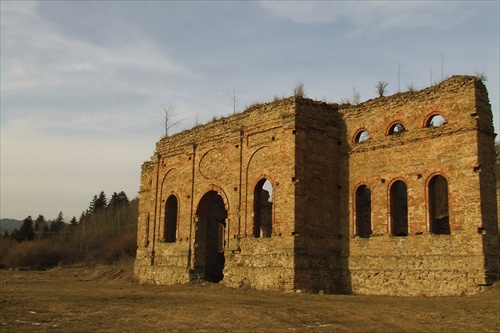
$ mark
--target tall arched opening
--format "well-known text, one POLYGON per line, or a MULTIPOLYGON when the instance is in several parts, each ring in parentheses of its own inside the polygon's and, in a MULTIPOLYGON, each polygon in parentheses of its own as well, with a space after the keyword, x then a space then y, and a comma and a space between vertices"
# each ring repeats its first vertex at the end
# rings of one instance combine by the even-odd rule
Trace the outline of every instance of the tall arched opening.
POLYGON ((369 238, 372 232, 371 223, 371 191, 366 185, 362 185, 357 188, 356 193, 355 205, 356 205, 355 211, 356 215, 356 233, 359 237, 364 238, 369 238))
POLYGON ((390 191, 390 207, 391 227, 391 231, 393 236, 408 236, 408 201, 407 186, 403 181, 399 180, 392 184, 390 191))
POLYGON ((170 195, 167 200, 166 203, 165 221, 164 228, 164 238, 166 242, 175 242, 176 240, 177 225, 178 205, 178 201, 176 195, 170 195))
POLYGON ((224 231, 226 226, 227 212, 221 195, 215 191, 209 191, 204 195, 200 201, 196 212, 197 220, 195 228, 194 269, 199 276, 208 281, 218 283, 223 279, 224 259, 224 231))
POLYGON ((262 237, 263 238, 272 237, 272 185, 269 180, 264 178, 259 181, 256 186, 254 190, 254 222, 253 233, 254 237, 258 238, 262 237))
POLYGON ((432 178, 429 182, 428 188, 429 194, 429 206, 430 228, 431 233, 438 234, 451 234, 449 217, 448 194, 448 182, 443 176, 437 175, 432 178))

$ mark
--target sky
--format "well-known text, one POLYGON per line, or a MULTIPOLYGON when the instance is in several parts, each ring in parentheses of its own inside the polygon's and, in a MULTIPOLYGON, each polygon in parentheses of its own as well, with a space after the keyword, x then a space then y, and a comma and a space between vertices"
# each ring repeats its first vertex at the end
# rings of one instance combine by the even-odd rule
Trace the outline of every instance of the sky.
POLYGON ((265 102, 292 95, 294 87, 301 82, 308 98, 337 102, 352 96, 353 89, 359 92, 362 101, 377 97, 375 86, 379 81, 387 82, 388 95, 413 87, 422 89, 452 75, 486 74, 496 133, 499 128, 500 86, 499 1, 233 1, 0 1, 0 53, 1 73, 0 217, 20 219, 41 214, 52 220, 62 211, 67 221, 86 210, 93 196, 104 191, 109 199, 113 192, 125 191, 131 200, 138 195, 141 164, 153 155, 156 143, 164 133, 163 108, 172 108, 179 124, 170 129, 170 134, 191 128, 197 123, 232 114, 234 105, 239 112, 255 102, 265 102))

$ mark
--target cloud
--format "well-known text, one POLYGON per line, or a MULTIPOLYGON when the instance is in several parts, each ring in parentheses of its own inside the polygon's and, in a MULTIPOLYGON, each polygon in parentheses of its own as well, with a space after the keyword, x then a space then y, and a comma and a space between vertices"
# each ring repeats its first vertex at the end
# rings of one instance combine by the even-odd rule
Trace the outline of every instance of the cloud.
POLYGON ((94 74, 106 78, 111 82, 123 71, 153 71, 163 74, 176 75, 195 79, 196 75, 173 60, 153 41, 146 36, 140 35, 133 31, 122 30, 124 35, 129 35, 126 42, 104 46, 93 44, 87 41, 67 37, 58 30, 56 26, 45 21, 37 13, 37 3, 25 2, 8 2, 2 4, 2 91, 24 90, 50 86, 62 86, 86 76, 90 80, 94 74))
POLYGON ((464 2, 443 1, 439 2, 419 1, 261 1, 260 5, 269 13, 278 17, 300 24, 327 24, 340 23, 344 24, 350 29, 365 31, 369 29, 376 29, 380 31, 395 28, 440 27, 448 29, 467 17, 474 14, 474 6, 478 5, 464 2))

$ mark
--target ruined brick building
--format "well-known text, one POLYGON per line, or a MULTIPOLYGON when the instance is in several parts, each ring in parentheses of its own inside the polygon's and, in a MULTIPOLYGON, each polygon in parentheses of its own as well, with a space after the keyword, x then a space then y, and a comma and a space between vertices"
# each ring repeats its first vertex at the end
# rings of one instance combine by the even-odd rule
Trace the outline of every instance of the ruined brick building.
POLYGON ((358 105, 330 104, 296 96, 250 107, 245 111, 157 141, 155 155, 142 165, 139 201, 138 244, 135 272, 140 281, 169 284, 202 279, 234 287, 247 286, 258 289, 299 290, 314 292, 402 295, 449 295, 474 292, 498 279, 499 267, 498 217, 494 162, 494 134, 492 114, 485 86, 476 77, 455 76, 437 85, 422 90, 373 99, 358 105))

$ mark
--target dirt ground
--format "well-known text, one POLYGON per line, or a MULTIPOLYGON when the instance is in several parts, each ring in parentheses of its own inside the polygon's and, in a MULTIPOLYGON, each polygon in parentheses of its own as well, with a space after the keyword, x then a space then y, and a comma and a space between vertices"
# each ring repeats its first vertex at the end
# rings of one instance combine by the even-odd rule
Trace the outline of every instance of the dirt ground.
POLYGON ((476 332, 500 332, 500 288, 495 286, 478 295, 455 297, 397 297, 303 294, 230 289, 217 284, 205 283, 163 286, 155 285, 139 285, 132 279, 129 266, 60 268, 47 271, 0 271, 0 332, 205 332, 476 332))

